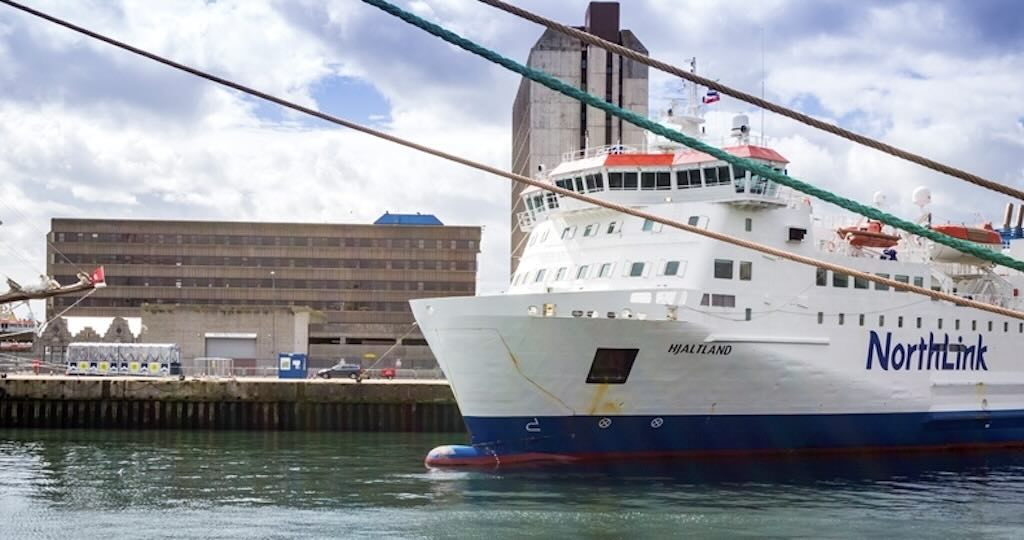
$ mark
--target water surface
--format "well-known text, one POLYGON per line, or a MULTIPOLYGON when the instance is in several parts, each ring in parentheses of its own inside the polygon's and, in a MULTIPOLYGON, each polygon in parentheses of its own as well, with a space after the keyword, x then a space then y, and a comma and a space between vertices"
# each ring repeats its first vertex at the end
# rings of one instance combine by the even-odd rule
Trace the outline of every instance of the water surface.
POLYGON ((607 467, 548 467, 474 471, 428 471, 421 465, 424 454, 435 445, 454 442, 451 435, 339 433, 164 432, 0 430, 0 538, 391 538, 560 538, 777 537, 781 538, 958 537, 1024 538, 1024 452, 1001 452, 949 455, 913 455, 866 459, 819 458, 797 461, 776 458, 751 461, 644 462, 607 467))

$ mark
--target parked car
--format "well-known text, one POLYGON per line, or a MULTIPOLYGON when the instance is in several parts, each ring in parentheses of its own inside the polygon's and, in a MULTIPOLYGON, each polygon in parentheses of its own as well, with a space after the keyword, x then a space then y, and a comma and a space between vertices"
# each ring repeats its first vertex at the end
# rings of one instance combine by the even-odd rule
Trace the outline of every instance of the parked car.
POLYGON ((396 374, 396 368, 390 367, 384 368, 380 371, 380 377, 390 380, 395 378, 396 374))
POLYGON ((337 364, 329 368, 318 370, 317 376, 325 379, 338 378, 350 378, 359 381, 363 378, 363 370, 361 366, 356 364, 349 364, 342 360, 337 364))

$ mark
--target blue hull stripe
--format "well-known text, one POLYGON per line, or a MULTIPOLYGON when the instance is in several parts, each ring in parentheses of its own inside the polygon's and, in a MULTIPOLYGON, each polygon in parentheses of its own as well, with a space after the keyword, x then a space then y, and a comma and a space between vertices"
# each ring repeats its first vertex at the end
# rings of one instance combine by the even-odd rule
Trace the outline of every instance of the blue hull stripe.
POLYGON ((533 454, 590 455, 632 453, 663 453, 766 452, 816 450, 841 450, 947 446, 963 446, 1024 443, 1024 410, 1004 411, 969 411, 925 413, 781 415, 597 416, 533 417, 465 417, 473 446, 497 455, 533 454))

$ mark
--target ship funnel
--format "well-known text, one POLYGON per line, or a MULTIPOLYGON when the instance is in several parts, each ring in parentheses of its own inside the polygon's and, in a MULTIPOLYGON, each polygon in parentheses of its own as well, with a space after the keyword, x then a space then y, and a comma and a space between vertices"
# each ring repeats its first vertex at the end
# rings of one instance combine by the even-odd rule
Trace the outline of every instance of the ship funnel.
POLYGON ((1013 215, 1014 203, 1007 203, 1004 212, 1003 230, 1009 230, 1011 223, 1013 215))
POLYGON ((741 114, 733 117, 731 133, 740 143, 745 144, 749 141, 750 125, 749 116, 741 114))

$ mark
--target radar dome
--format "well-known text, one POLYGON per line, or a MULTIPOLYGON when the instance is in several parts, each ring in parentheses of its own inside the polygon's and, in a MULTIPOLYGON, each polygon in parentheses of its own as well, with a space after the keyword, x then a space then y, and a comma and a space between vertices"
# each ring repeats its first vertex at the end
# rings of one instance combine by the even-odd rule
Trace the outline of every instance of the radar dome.
POLYGON ((915 189, 912 194, 912 200, 914 204, 920 207, 923 207, 931 203, 931 192, 927 187, 921 186, 915 189))
POLYGON ((886 195, 880 191, 874 193, 873 198, 873 204, 877 207, 881 207, 885 206, 887 199, 886 195))

